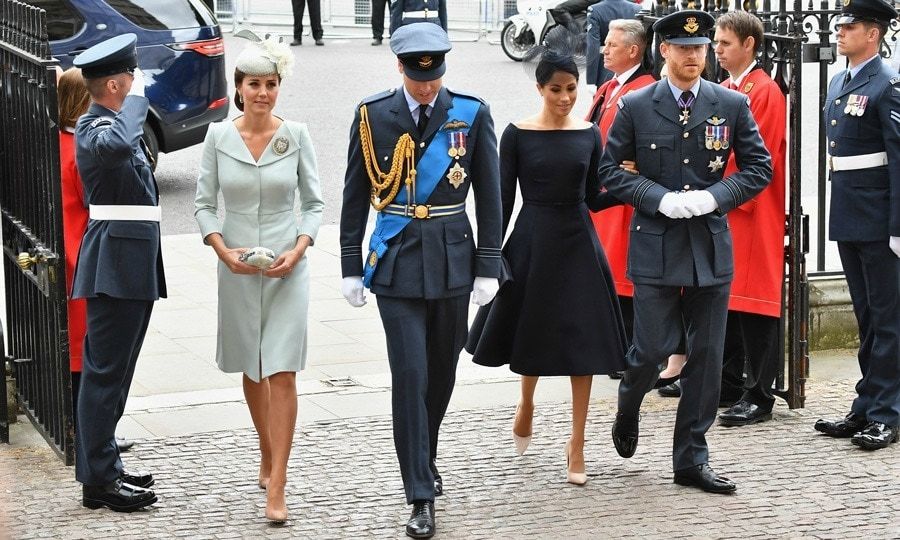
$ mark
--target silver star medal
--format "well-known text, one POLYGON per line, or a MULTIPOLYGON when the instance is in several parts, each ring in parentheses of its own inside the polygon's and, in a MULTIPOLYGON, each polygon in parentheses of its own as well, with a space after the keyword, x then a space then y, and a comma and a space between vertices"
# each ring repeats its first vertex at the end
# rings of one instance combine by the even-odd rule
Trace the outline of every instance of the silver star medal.
POLYGON ((725 166, 725 162, 722 160, 722 156, 717 155, 715 159, 709 162, 708 167, 711 172, 715 172, 721 169, 725 166))
POLYGON ((689 120, 690 114, 689 110, 686 109, 681 111, 681 113, 679 117, 680 122, 684 125, 688 125, 687 124, 689 120))

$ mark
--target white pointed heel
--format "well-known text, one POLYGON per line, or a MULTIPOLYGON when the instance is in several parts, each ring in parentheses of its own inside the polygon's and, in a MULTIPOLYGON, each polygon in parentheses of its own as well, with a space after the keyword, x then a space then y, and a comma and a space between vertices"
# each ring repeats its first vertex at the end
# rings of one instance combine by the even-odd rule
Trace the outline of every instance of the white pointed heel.
POLYGON ((512 432, 513 439, 515 444, 516 450, 517 455, 520 456, 524 454, 530 444, 532 438, 532 434, 525 436, 520 436, 515 433, 515 420, 518 416, 520 408, 517 404, 514 420, 514 426, 512 432))
POLYGON ((566 464, 567 482, 575 485, 582 486, 587 483, 587 476, 586 472, 572 472, 569 468, 569 450, 570 446, 568 441, 565 446, 566 456, 566 464))

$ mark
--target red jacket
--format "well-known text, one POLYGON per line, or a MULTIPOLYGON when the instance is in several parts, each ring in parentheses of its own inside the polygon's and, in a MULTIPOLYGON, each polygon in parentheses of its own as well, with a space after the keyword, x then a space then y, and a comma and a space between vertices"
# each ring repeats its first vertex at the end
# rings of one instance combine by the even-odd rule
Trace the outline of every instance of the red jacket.
MULTIPOLYGON (((776 317, 781 316, 781 295, 784 273, 786 122, 786 99, 778 86, 763 69, 754 69, 744 79, 736 90, 749 96, 751 113, 758 125, 761 137, 772 158, 773 177, 768 187, 753 199, 727 214, 732 235, 735 271, 730 293, 729 310, 753 313, 776 317)), ((725 169, 725 177, 737 170, 733 152, 725 169)), ((721 83, 727 87, 734 87, 729 79, 721 83)))
MULTIPOLYGON (((590 213, 597 234, 607 258, 614 278, 617 294, 621 296, 633 296, 633 284, 625 277, 629 235, 629 229, 634 207, 628 204, 622 204, 596 213, 590 213)), ((622 87, 611 101, 606 99, 606 94, 614 78, 599 87, 595 95, 593 103, 586 119, 590 121, 596 121, 599 127, 601 138, 601 144, 605 146, 608 133, 617 114, 619 98, 632 91, 648 86, 657 81, 645 70, 639 68, 622 87)))
POLYGON ((67 292, 69 299, 67 304, 70 351, 70 371, 80 372, 82 368, 82 357, 83 343, 86 331, 86 299, 71 300, 72 281, 82 238, 88 223, 88 210, 85 206, 82 182, 75 163, 75 142, 73 133, 60 131, 59 143, 60 153, 60 171, 62 190, 63 229, 65 256, 65 273, 67 292))

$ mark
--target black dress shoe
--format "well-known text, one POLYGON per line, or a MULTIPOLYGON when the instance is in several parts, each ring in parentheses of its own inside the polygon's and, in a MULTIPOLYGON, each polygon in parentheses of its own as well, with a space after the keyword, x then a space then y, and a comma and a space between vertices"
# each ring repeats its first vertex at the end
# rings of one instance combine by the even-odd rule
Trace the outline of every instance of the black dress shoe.
POLYGON ((151 487, 156 483, 152 475, 148 473, 131 474, 126 471, 123 471, 120 477, 123 483, 146 489, 151 487))
POLYGON ((629 458, 633 456, 637 447, 639 435, 639 417, 628 417, 621 413, 617 412, 615 421, 612 427, 612 438, 616 449, 619 455, 624 458, 629 458))
POLYGON ((381 46, 383 41, 382 38, 378 37, 374 38, 373 37, 373 41, 371 43, 372 46, 381 46))
POLYGON ((745 400, 740 400, 727 410, 719 414, 718 418, 721 425, 726 426, 743 426, 766 421, 772 418, 771 409, 767 410, 757 405, 745 400))
POLYGON ((434 493, 435 497, 443 495, 443 489, 442 478, 436 466, 435 460, 431 460, 429 465, 432 473, 434 477, 434 493))
POLYGON ((864 417, 851 412, 842 420, 833 421, 821 419, 816 422, 814 428, 818 431, 832 437, 843 438, 849 438, 861 431, 870 423, 864 417))
POLYGON ((302 44, 302 39, 301 39, 297 38, 299 39, 294 39, 290 44, 290 46, 301 46, 302 44))
POLYGON ((733 493, 736 489, 736 485, 727 478, 716 474, 707 464, 702 464, 686 469, 675 471, 674 476, 674 483, 685 486, 693 486, 712 493, 733 493))
POLYGON ((889 426, 883 423, 877 422, 872 422, 865 427, 862 431, 853 435, 850 441, 855 445, 867 450, 875 450, 885 448, 891 444, 897 442, 900 437, 900 428, 897 426, 889 426))
POLYGON ((128 439, 121 437, 116 436, 115 439, 117 447, 120 452, 124 452, 130 450, 134 446, 134 442, 128 439))
POLYGON ((413 511, 406 525, 406 535, 413 538, 431 538, 435 533, 436 528, 435 523, 434 501, 418 500, 413 503, 413 511))
POLYGON ((123 483, 121 478, 106 486, 83 486, 83 507, 94 509, 105 507, 118 512, 133 512, 157 502, 157 497, 153 491, 123 483))
POLYGON ((315 40, 315 45, 318 46, 324 46, 325 44, 322 38, 318 38, 316 39, 315 40))
POLYGON ((657 381, 654 386, 655 389, 660 389, 664 387, 669 386, 676 383, 681 377, 681 373, 673 377, 659 377, 657 381))
POLYGON ((625 372, 623 371, 615 371, 608 374, 608 378, 610 379, 617 380, 623 379, 624 377, 625 372))
POLYGON ((661 396, 666 397, 681 397, 681 385, 680 381, 676 381, 668 385, 658 388, 658 392, 661 396))

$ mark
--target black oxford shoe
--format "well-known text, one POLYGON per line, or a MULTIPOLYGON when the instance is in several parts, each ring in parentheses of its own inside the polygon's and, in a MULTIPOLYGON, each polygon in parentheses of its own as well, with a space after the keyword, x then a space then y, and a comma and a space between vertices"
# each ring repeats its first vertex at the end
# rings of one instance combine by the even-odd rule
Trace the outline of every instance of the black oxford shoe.
POLYGON ((120 477, 123 483, 146 489, 152 487, 155 483, 155 481, 152 475, 153 474, 145 473, 132 474, 126 471, 123 471, 120 477))
POLYGON ((727 478, 716 474, 706 463, 689 468, 675 471, 674 476, 674 483, 684 486, 690 486, 697 487, 707 492, 725 494, 734 492, 737 486, 727 478))
POLYGON ((853 435, 850 441, 855 445, 867 450, 875 450, 885 448, 891 444, 897 442, 900 437, 900 428, 897 426, 889 426, 883 423, 877 422, 872 422, 865 427, 862 431, 853 435))
POLYGON ((133 512, 157 502, 157 497, 153 491, 123 483, 121 478, 106 486, 83 486, 83 507, 94 509, 105 507, 118 512, 133 512))
POLYGON ((821 419, 816 422, 814 428, 818 431, 832 437, 841 438, 849 438, 861 431, 869 424, 865 417, 856 414, 851 412, 842 420, 833 421, 821 419))
POLYGON ((718 418, 721 425, 726 426, 743 426, 766 421, 772 418, 771 410, 767 410, 757 405, 745 400, 740 400, 727 410, 719 414, 718 418))
POLYGON ((676 381, 668 385, 660 387, 657 390, 660 395, 664 397, 681 397, 681 385, 680 381, 676 381))
POLYGON ((414 507, 411 515, 406 525, 406 535, 413 538, 431 538, 435 533, 436 528, 435 523, 435 514, 433 501, 428 501, 420 500, 413 503, 414 507))
POLYGON ((290 46, 301 46, 302 44, 302 39, 297 38, 290 42, 290 46))
POLYGON ((629 417, 621 413, 617 413, 616 418, 612 427, 612 437, 614 445, 619 455, 624 458, 629 458, 633 456, 636 450, 639 436, 639 417, 629 417))
POLYGON ((432 473, 434 477, 434 493, 436 497, 443 495, 443 487, 442 478, 436 466, 435 460, 431 460, 429 465, 432 473))

